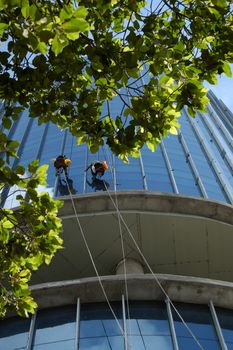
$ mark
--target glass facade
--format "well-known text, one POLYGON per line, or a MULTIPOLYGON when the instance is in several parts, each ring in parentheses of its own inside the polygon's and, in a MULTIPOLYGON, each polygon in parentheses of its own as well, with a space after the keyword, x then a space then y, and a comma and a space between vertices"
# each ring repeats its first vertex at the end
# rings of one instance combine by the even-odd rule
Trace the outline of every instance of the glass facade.
MULTIPOLYGON (((29 319, 16 318, 0 321, 0 349, 9 350, 23 349, 60 350, 123 350, 127 349, 138 350, 170 350, 177 349, 174 344, 178 344, 178 350, 194 350, 202 348, 206 350, 222 350, 209 306, 180 303, 174 305, 185 322, 183 322, 173 308, 169 309, 164 301, 135 301, 129 303, 129 313, 125 316, 122 302, 115 302, 111 303, 115 315, 112 314, 107 304, 103 303, 94 303, 73 305, 46 309, 38 311, 36 317, 32 318, 31 325, 29 319), (173 326, 176 333, 170 332, 173 326)), ((220 308, 215 308, 224 342, 229 350, 233 349, 233 311, 220 308)))
MULTIPOLYGON (((9 137, 21 141, 18 153, 19 158, 10 164, 13 168, 19 162, 24 165, 36 158, 43 164, 49 164, 48 179, 48 190, 52 195, 59 196, 68 195, 67 185, 63 178, 57 179, 54 172, 53 160, 60 154, 64 154, 72 160, 72 164, 68 172, 69 185, 73 194, 81 194, 90 192, 105 191, 107 186, 110 190, 145 190, 186 195, 197 197, 202 197, 233 204, 233 142, 229 125, 233 126, 233 121, 231 112, 219 102, 214 95, 210 93, 210 103, 207 113, 198 113, 195 119, 191 118, 185 109, 180 118, 181 129, 178 136, 170 135, 158 146, 155 152, 150 151, 144 146, 138 159, 131 158, 129 164, 125 164, 111 153, 108 147, 104 145, 97 154, 92 154, 85 145, 77 146, 76 139, 67 132, 59 129, 53 124, 49 123, 38 127, 36 119, 29 118, 27 111, 23 112, 19 121, 14 124, 9 132, 9 137), (90 171, 85 171, 88 165, 95 160, 106 160, 110 168, 102 178, 93 179, 90 171)), ((16 189, 4 188, 5 207, 11 207, 17 205, 13 195, 7 199, 8 194, 16 189)), ((114 114, 120 107, 120 102, 114 99, 109 107, 114 114)))

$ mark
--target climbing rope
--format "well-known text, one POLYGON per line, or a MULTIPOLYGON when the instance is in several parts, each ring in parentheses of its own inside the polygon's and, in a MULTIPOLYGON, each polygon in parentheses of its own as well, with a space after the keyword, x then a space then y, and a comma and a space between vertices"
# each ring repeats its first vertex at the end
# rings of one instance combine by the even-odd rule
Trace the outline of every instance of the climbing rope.
POLYGON ((106 187, 106 190, 120 218, 131 238, 137 249, 139 253, 146 265, 156 282, 174 310, 178 316, 189 333, 195 341, 201 350, 205 350, 200 343, 196 337, 183 318, 168 295, 160 282, 158 278, 154 273, 148 262, 137 243, 132 234, 129 228, 121 214, 119 210, 118 206, 114 201, 108 189, 106 187))
POLYGON ((70 197, 72 204, 73 209, 75 214, 76 220, 78 224, 80 232, 86 248, 91 261, 92 265, 94 269, 100 286, 103 293, 104 297, 113 316, 119 328, 121 333, 125 340, 125 333, 111 305, 109 301, 104 287, 100 276, 99 274, 95 263, 91 252, 87 241, 79 219, 78 215, 73 198, 72 194, 69 187, 66 176, 65 175, 65 179, 70 196, 70 197))
MULTIPOLYGON (((200 343, 179 312, 173 303, 160 282, 158 278, 154 273, 148 262, 137 243, 132 234, 129 228, 121 214, 121 213, 118 207, 117 195, 115 189, 116 203, 113 199, 106 185, 106 190, 119 218, 119 222, 121 221, 124 225, 139 253, 152 275, 154 279, 176 313, 189 333, 195 341, 201 350, 205 350, 200 343)), ((74 202, 73 197, 68 184, 66 176, 65 177, 65 181, 69 192, 72 205, 74 212, 80 231, 83 240, 89 256, 93 267, 95 271, 100 286, 106 301, 111 312, 120 330, 122 335, 124 338, 126 343, 128 344, 127 335, 126 330, 124 331, 120 324, 112 307, 109 301, 101 279, 99 274, 87 241, 78 216, 74 202)), ((125 257, 123 239, 122 228, 120 223, 119 227, 122 244, 123 250, 123 258, 125 264, 125 257)), ((124 272, 126 284, 127 286, 127 279, 126 266, 124 266, 124 272)), ((127 290, 127 295, 128 293, 128 288, 127 290)), ((127 296, 127 301, 128 299, 128 294, 127 296)))
MULTIPOLYGON (((130 337, 131 335, 131 324, 130 320, 131 320, 130 314, 129 301, 129 297, 128 288, 127 277, 126 260, 123 235, 121 220, 119 213, 117 213, 118 222, 120 237, 122 254, 123 266, 124 279, 125 291, 126 302, 127 314, 129 321, 129 331, 128 333, 130 337)), ((110 164, 110 157, 109 153, 108 156, 105 148, 104 146, 104 153, 109 165, 110 165, 111 175, 112 173, 112 179, 113 183, 114 183, 113 170, 113 165, 112 161, 110 164)), ((116 186, 114 185, 114 189, 116 204, 118 208, 118 201, 117 197, 116 186)), ((126 345, 126 350, 127 350, 127 343, 126 345)), ((126 336, 127 338, 127 334, 126 332, 126 336)), ((107 188, 107 186, 104 187, 107 188)), ((132 347, 131 344, 130 347, 132 347)))

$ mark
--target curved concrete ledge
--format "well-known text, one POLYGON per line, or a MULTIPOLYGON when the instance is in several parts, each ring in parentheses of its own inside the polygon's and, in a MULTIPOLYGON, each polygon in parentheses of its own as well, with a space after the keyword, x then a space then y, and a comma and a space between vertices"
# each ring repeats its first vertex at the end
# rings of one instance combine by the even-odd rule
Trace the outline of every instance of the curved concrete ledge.
MULTIPOLYGON (((208 200, 162 193, 154 193, 142 191, 121 191, 116 194, 113 192, 109 194, 105 192, 74 196, 74 202, 79 218, 79 224, 76 220, 70 197, 63 198, 65 203, 59 213, 63 223, 63 230, 64 248, 58 252, 50 265, 41 267, 37 272, 33 274, 32 284, 89 277, 93 277, 94 271, 80 229, 83 231, 100 275, 107 276, 115 273, 117 264, 122 260, 122 250, 119 229, 119 223, 116 210, 111 200, 117 195, 118 206, 124 220, 122 227, 125 249, 125 256, 142 262, 142 254, 145 256, 152 270, 156 273, 191 276, 196 277, 223 280, 233 282, 233 258, 232 254, 233 238, 233 206, 208 200)), ((144 271, 149 272, 148 268, 144 265, 144 271)))
MULTIPOLYGON (((117 200, 120 211, 135 212, 151 212, 188 215, 212 219, 233 225, 233 206, 219 202, 204 199, 164 193, 156 193, 144 191, 117 191, 117 200)), ((117 212, 107 192, 99 192, 82 195, 77 195, 73 197, 78 212, 80 216, 84 215, 111 212, 117 212)), ((70 216, 74 216, 74 212, 71 201, 69 197, 60 197, 65 202, 59 213, 60 217, 65 218, 70 216)), ((113 200, 115 200, 116 192, 109 192, 113 200)))
MULTIPOLYGON (((169 297, 174 302, 182 302, 200 304, 207 304, 212 300, 215 306, 233 309, 233 283, 218 281, 214 281, 209 279, 159 274, 155 274, 169 297)), ((95 277, 68 281, 39 284, 31 287, 32 293, 40 308, 52 307, 73 304, 77 302, 78 297, 82 303, 91 302, 101 302, 106 301, 104 297, 97 278, 95 277)), ((136 274, 138 275, 128 275, 127 279, 128 291, 130 300, 165 300, 166 297, 153 276, 148 274, 146 275, 136 274)), ((125 294, 125 283, 124 276, 108 276, 100 277, 109 300, 114 301, 121 300, 122 294, 125 294)))

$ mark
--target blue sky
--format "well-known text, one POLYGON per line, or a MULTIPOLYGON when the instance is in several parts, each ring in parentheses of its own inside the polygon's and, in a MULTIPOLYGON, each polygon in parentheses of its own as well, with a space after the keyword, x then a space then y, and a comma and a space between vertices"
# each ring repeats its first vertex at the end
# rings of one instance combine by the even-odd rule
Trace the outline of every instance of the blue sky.
MULTIPOLYGON (((211 85, 206 83, 205 86, 212 90, 216 96, 217 98, 221 99, 232 112, 233 112, 233 78, 230 78, 225 75, 221 75, 220 77, 219 75, 219 80, 218 85, 211 85)), ((231 69, 233 72, 233 64, 231 64, 231 69)))

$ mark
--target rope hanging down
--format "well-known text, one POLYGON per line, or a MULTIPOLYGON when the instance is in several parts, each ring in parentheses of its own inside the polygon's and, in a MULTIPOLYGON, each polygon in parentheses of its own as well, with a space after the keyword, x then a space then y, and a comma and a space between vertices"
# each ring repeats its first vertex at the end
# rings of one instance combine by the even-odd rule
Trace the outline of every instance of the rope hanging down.
POLYGON ((120 212, 118 207, 114 201, 108 189, 106 187, 106 190, 111 200, 125 227, 137 249, 142 258, 149 270, 156 282, 167 299, 182 322, 185 327, 188 331, 197 344, 201 350, 205 350, 198 340, 181 315, 173 303, 163 287, 158 278, 154 273, 148 262, 137 243, 132 234, 120 212))
MULTIPOLYGON (((123 264, 124 279, 125 289, 126 302, 128 321, 129 319, 129 331, 127 335, 131 336, 132 332, 131 331, 131 324, 130 319, 131 321, 130 313, 129 302, 129 298, 128 287, 127 278, 126 259, 124 245, 123 234, 121 220, 118 212, 117 214, 118 222, 120 237, 122 254, 123 264)), ((114 185, 114 189, 116 204, 118 208, 118 201, 117 197, 116 186, 114 183, 113 163, 112 161, 113 159, 110 154, 106 150, 106 146, 103 146, 103 150, 105 158, 107 159, 108 163, 110 166, 110 170, 112 178, 112 181, 114 185)), ((110 107, 108 103, 108 108, 110 114, 110 107)), ((126 345, 126 350, 127 350, 127 343, 126 345)))
MULTIPOLYGON (((186 323, 181 315, 173 303, 160 282, 157 276, 155 275, 148 262, 137 243, 132 234, 120 212, 109 191, 107 187, 106 190, 119 216, 137 249, 142 258, 152 275, 161 290, 164 294, 183 324, 197 344, 201 350, 205 350, 200 343, 192 331, 186 323)), ((72 205, 79 228, 85 245, 97 277, 104 296, 110 310, 124 338, 126 337, 125 333, 121 326, 111 305, 109 301, 106 293, 101 279, 94 261, 92 254, 90 250, 83 230, 76 210, 72 194, 69 187, 66 177, 65 179, 70 196, 72 205)))
POLYGON ((119 320, 118 320, 116 315, 109 301, 105 290, 100 276, 99 274, 95 263, 87 241, 83 230, 77 213, 74 202, 72 194, 70 190, 69 185, 65 175, 65 179, 70 196, 72 204, 73 209, 75 214, 76 220, 78 224, 81 234, 83 240, 89 256, 93 267, 95 271, 100 286, 106 301, 111 312, 120 330, 122 335, 124 338, 125 340, 125 333, 123 329, 120 324, 119 320))

